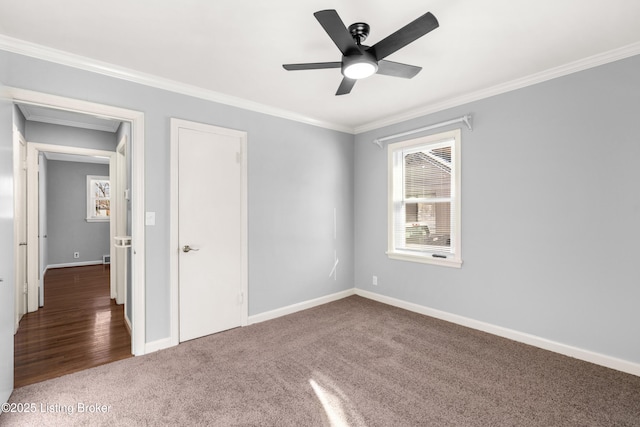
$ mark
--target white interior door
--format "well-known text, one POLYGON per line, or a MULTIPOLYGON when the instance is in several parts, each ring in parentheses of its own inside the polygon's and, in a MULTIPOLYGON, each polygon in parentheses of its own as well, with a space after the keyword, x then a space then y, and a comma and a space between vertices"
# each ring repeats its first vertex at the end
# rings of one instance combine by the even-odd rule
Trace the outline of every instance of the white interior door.
MULTIPOLYGON (((127 177, 126 168, 127 160, 126 156, 127 144, 127 138, 125 135, 117 146, 116 153, 116 170, 117 192, 113 195, 118 198, 117 205, 117 213, 115 217, 116 236, 121 237, 127 236, 127 201, 125 195, 125 190, 127 187, 127 177)), ((127 275, 126 254, 127 248, 117 248, 115 251, 116 267, 111 273, 116 275, 116 304, 126 304, 127 275)))
POLYGON ((243 150, 245 133, 203 125, 193 128, 181 127, 178 131, 178 192, 179 292, 179 337, 181 342, 240 326, 243 318, 244 297, 243 286, 244 277, 243 246, 246 216, 243 205, 244 191, 243 150))

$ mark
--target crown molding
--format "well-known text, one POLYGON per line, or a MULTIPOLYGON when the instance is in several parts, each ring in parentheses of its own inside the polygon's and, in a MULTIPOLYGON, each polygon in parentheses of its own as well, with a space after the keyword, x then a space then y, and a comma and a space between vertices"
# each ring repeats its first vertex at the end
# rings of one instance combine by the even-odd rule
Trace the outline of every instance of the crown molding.
POLYGON ((626 46, 578 60, 570 63, 517 79, 440 102, 426 105, 419 108, 408 111, 404 113, 358 126, 354 130, 355 134, 362 133, 441 111, 526 87, 612 62, 640 54, 640 42, 636 42, 626 46))
POLYGON ((259 103, 144 73, 36 44, 0 34, 0 49, 19 54, 140 84, 243 109, 324 128, 352 134, 359 134, 423 116, 529 86, 640 54, 640 41, 628 45, 504 83, 439 102, 424 105, 416 109, 361 125, 354 128, 319 120, 286 110, 259 103))
POLYGON ((116 78, 164 90, 264 114, 337 131, 353 134, 353 128, 319 120, 286 110, 209 90, 122 67, 26 41, 0 34, 0 49, 14 53, 116 78))

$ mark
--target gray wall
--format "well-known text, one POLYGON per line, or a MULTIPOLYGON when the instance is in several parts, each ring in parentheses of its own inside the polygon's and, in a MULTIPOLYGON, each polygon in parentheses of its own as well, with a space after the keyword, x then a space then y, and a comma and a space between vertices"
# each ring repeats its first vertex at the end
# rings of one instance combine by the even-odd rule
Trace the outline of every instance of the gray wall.
MULTIPOLYGON (((47 263, 44 267, 70 263, 102 260, 103 255, 109 254, 109 223, 86 223, 86 174, 109 176, 108 165, 86 164, 83 168, 68 162, 52 161, 47 177, 47 217, 47 263), (101 171, 99 173, 86 173, 80 177, 81 169, 101 171), (80 259, 74 259, 72 254, 76 251, 80 252, 80 259), (61 201, 54 201, 48 197, 62 197, 61 201), (85 210, 78 210, 81 203, 85 210), (78 189, 83 184, 85 190, 78 189)), ((117 144, 116 133, 31 121, 25 121, 25 137, 28 142, 64 146, 80 147, 99 150, 114 151, 117 144)))
POLYGON ((25 138, 29 142, 52 144, 57 145, 79 147, 91 149, 110 151, 115 151, 117 144, 115 134, 110 132, 86 129, 31 121, 27 121, 25 138))
POLYGON ((640 146, 633 127, 640 113, 638 100, 640 57, 635 57, 364 134, 353 136, 189 97, 5 52, 0 50, 0 80, 12 86, 138 110, 145 113, 145 148, 146 210, 156 212, 156 226, 147 227, 146 289, 147 343, 169 335, 168 231, 169 219, 169 118, 176 117, 249 132, 249 297, 250 315, 356 287, 630 361, 640 363, 639 265, 634 261, 640 235, 638 182, 640 146), (464 266, 458 269, 388 260, 384 252, 386 247, 386 153, 370 142, 373 138, 470 113, 474 113, 474 132, 463 131, 462 150, 462 243, 464 266), (337 282, 329 278, 335 246, 340 260, 337 282), (333 242, 333 208, 338 211, 338 242, 333 242), (370 285, 373 274, 378 276, 379 286, 370 285))
POLYGON ((146 227, 146 341, 151 342, 169 337, 169 164, 170 118, 175 117, 248 132, 249 310, 251 315, 353 288, 353 136, 347 134, 214 103, 7 52, 0 50, 0 80, 11 86, 137 110, 145 113, 145 203, 147 211, 156 212, 156 225, 146 227), (336 281, 328 277, 334 262, 334 248, 338 253, 340 262, 336 281), (337 208, 338 240, 333 239, 333 209, 337 208))
MULTIPOLYGON (((4 76, 0 76, 0 226, 0 287, 0 402, 6 402, 13 389, 13 364, 14 342, 13 338, 15 321, 14 316, 15 307, 14 278, 14 223, 13 200, 14 196, 13 179, 13 124, 14 108, 11 103, 3 94, 4 76)), ((4 68, 0 64, 0 70, 4 68)))
POLYGON ((102 260, 103 256, 110 253, 109 222, 86 222, 86 175, 109 176, 109 166, 103 164, 48 160, 47 169, 47 199, 48 203, 47 216, 48 244, 49 265, 53 265, 102 260), (80 259, 74 259, 73 255, 76 251, 80 253, 80 259))
POLYGON ((623 60, 379 130, 357 135, 355 162, 355 209, 356 287, 403 300, 640 364, 640 269, 637 259, 640 236, 640 167, 640 139, 635 128, 640 112, 640 56, 623 60), (473 112, 474 131, 462 129, 462 269, 457 269, 389 260, 385 254, 387 242, 387 153, 370 142, 375 138, 461 116, 473 112), (377 275, 379 286, 372 286, 372 275, 377 275))

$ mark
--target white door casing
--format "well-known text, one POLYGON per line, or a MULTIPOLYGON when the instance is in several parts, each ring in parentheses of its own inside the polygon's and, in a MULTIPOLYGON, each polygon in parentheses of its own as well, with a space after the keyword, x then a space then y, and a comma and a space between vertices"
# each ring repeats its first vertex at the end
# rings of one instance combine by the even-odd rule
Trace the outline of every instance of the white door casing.
MULTIPOLYGON (((48 264, 47 208, 47 191, 39 191, 39 262, 40 266, 39 275, 39 305, 40 307, 44 306, 45 289, 44 277, 48 264)), ((47 177, 47 163, 43 153, 41 153, 39 161, 39 189, 46 189, 47 177)))
MULTIPOLYGON (((39 163, 40 153, 47 152, 66 154, 72 154, 84 156, 97 156, 109 158, 110 181, 114 181, 116 153, 107 151, 37 143, 27 143, 27 171, 28 193, 27 209, 28 223, 27 227, 28 271, 28 285, 27 302, 28 312, 37 311, 40 305, 39 294, 43 291, 39 289, 41 272, 39 242, 40 238, 39 234, 40 192, 44 190, 39 188, 39 163)), ((110 222, 110 254, 113 265, 115 250, 114 246, 115 228, 115 219, 112 215, 110 222)), ((113 197, 111 201, 112 210, 117 213, 117 201, 113 197)), ((110 275, 111 289, 115 288, 116 275, 110 275)), ((112 182, 112 191, 117 193, 117 186, 112 182)), ((118 268, 114 264, 112 268, 118 268)))
POLYGON ((246 133, 202 124, 172 119, 172 223, 172 343, 176 343, 247 324, 247 225, 246 202, 246 133), (184 249, 187 245, 194 250, 184 249))
POLYGON ((15 331, 17 331, 20 319, 27 311, 27 299, 26 295, 27 277, 27 176, 26 169, 27 147, 26 141, 21 133, 17 129, 13 129, 13 134, 14 142, 13 146, 14 152, 14 217, 15 224, 14 233, 15 267, 15 331))
POLYGON ((145 161, 144 114, 137 111, 42 93, 15 88, 6 88, 7 96, 15 102, 35 105, 93 115, 123 121, 131 122, 132 164, 132 186, 131 190, 132 204, 132 246, 131 250, 132 258, 132 299, 131 303, 132 319, 132 352, 136 355, 142 355, 149 351, 145 336, 146 324, 145 305, 145 233, 144 212, 145 190, 144 165, 145 161))
MULTIPOLYGON (((117 211, 115 229, 115 235, 119 237, 127 236, 127 214, 125 192, 127 186, 126 165, 127 160, 126 156, 127 144, 126 134, 120 141, 116 149, 116 173, 115 180, 117 184, 114 192, 112 196, 117 199, 117 211)), ((112 273, 116 278, 115 300, 117 304, 126 304, 127 275, 126 272, 126 252, 129 249, 116 248, 115 253, 116 263, 114 269, 112 265, 112 273)))

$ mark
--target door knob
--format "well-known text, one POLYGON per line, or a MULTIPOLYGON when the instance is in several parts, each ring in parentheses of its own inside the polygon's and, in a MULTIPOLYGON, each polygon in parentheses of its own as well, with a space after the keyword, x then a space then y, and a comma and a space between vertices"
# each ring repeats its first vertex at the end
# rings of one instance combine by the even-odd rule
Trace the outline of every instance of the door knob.
POLYGON ((192 248, 188 245, 184 245, 182 249, 183 252, 187 253, 191 251, 199 251, 199 249, 193 248, 192 248))

